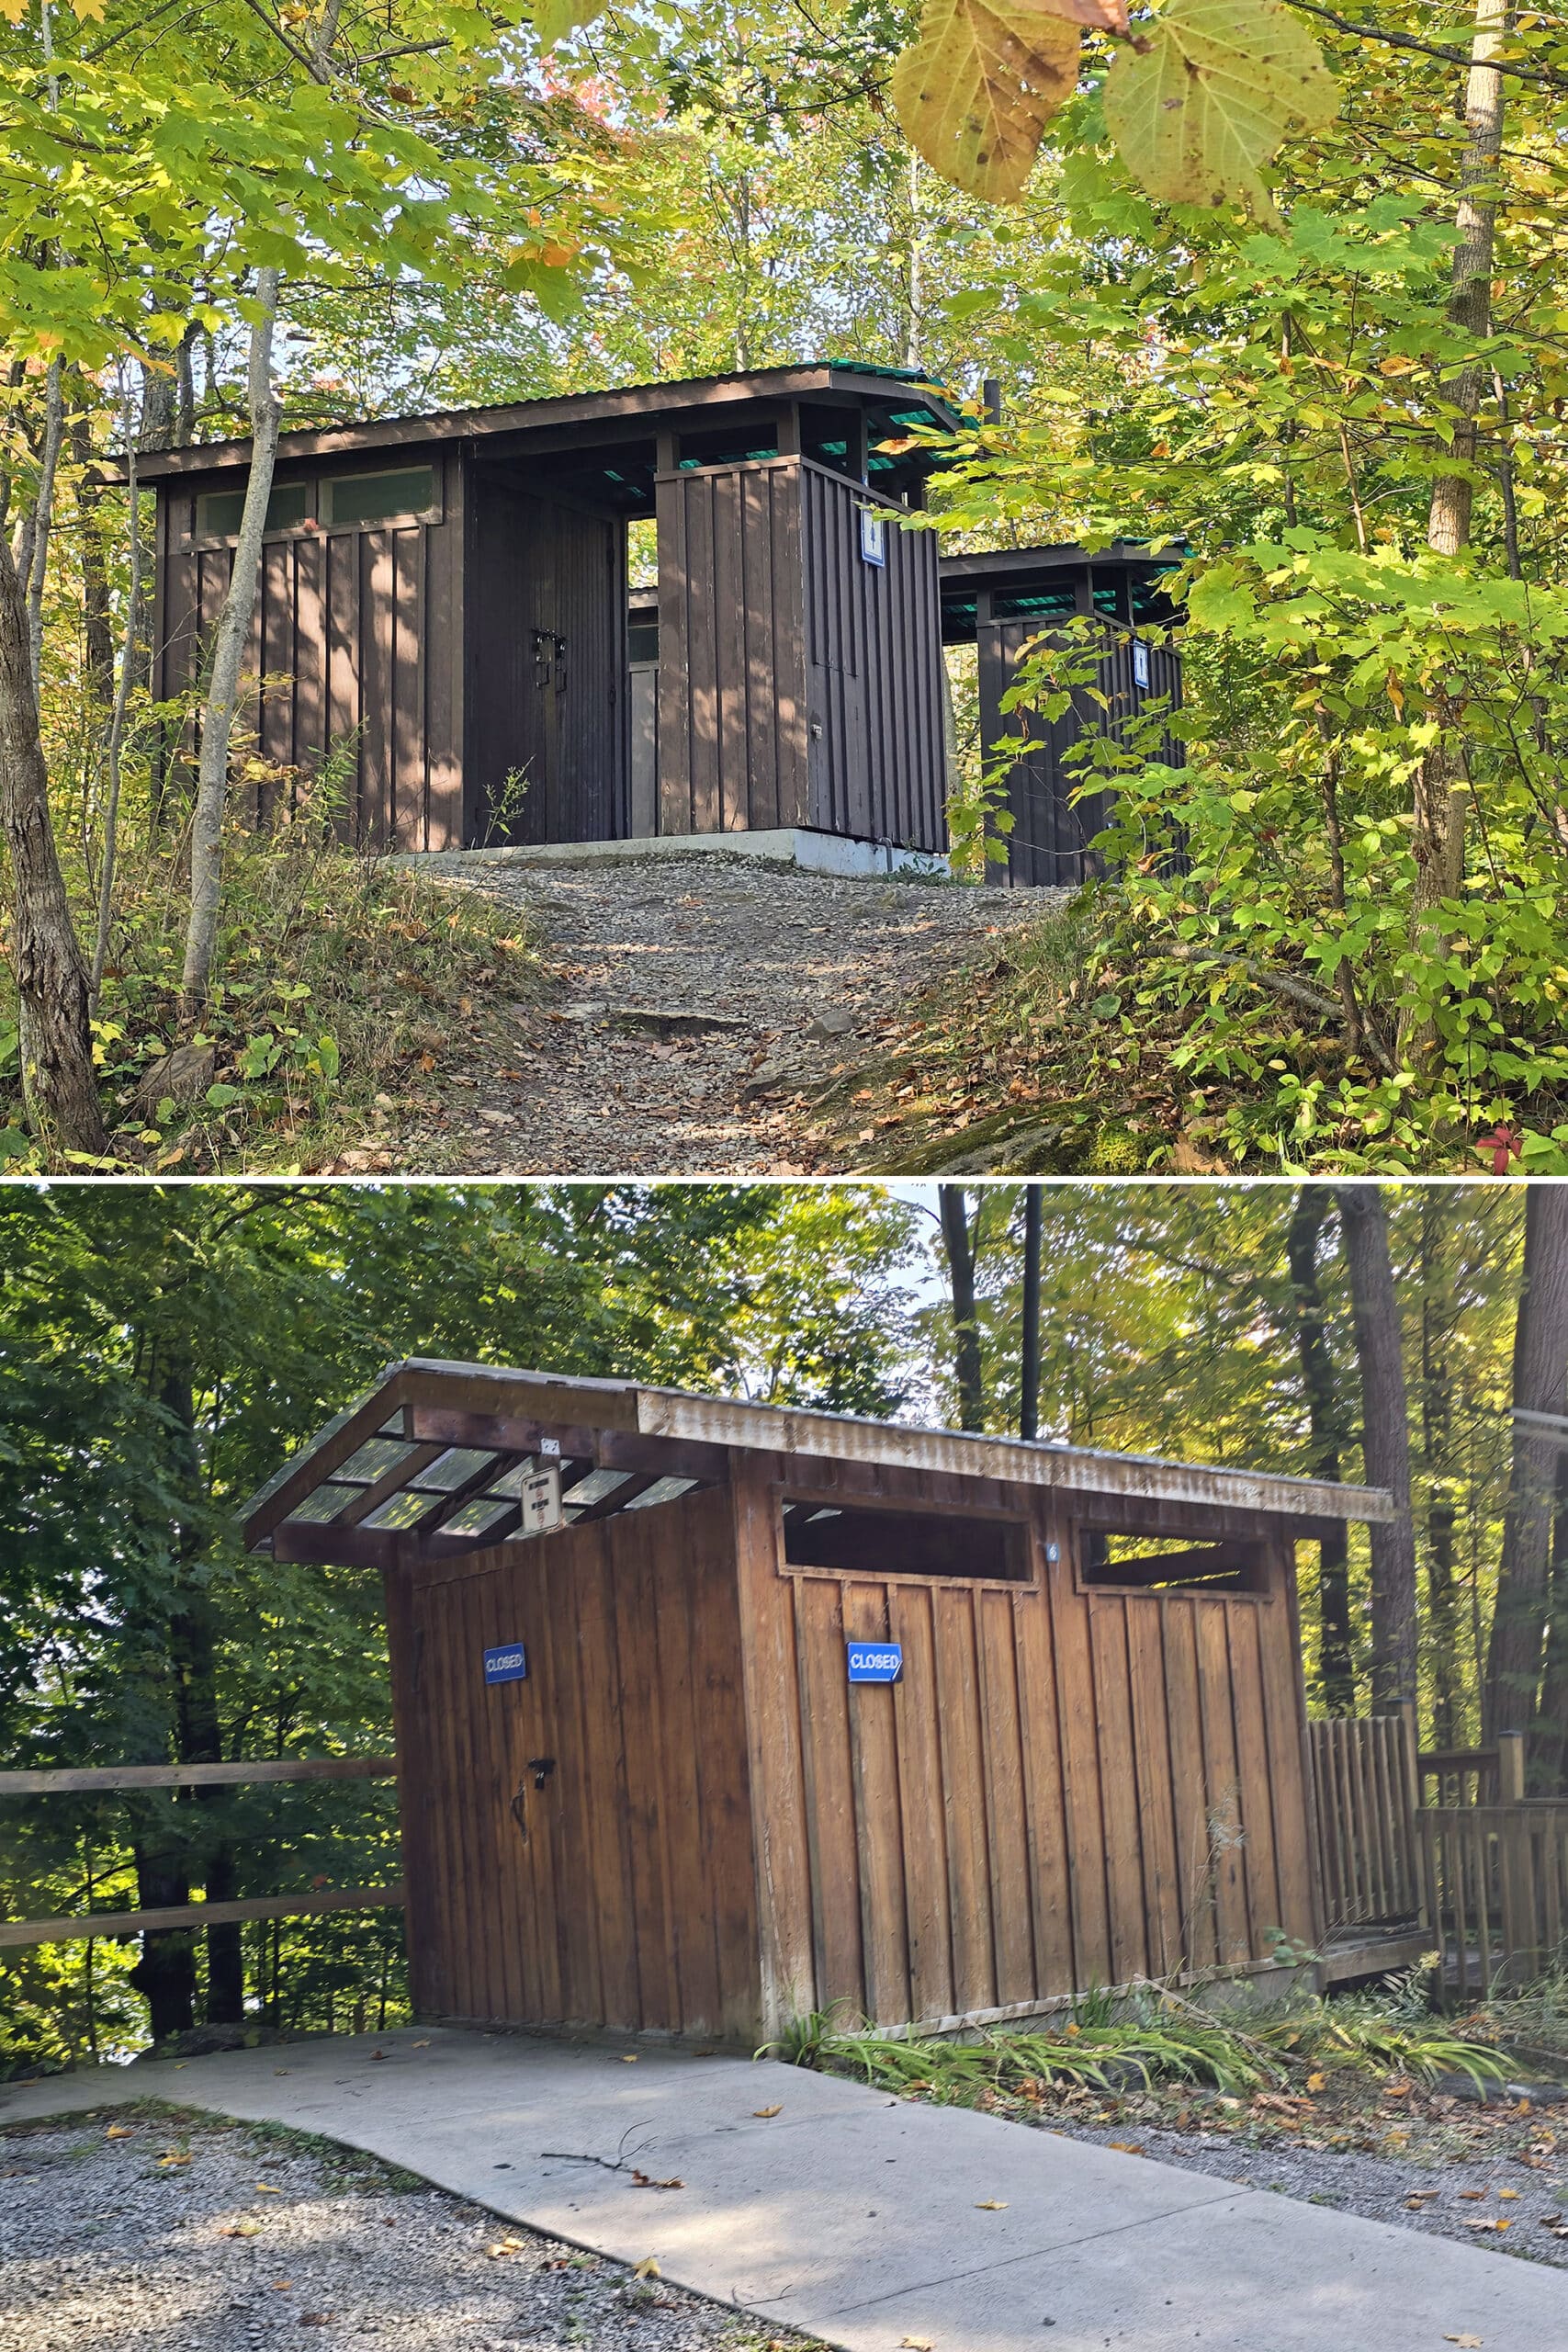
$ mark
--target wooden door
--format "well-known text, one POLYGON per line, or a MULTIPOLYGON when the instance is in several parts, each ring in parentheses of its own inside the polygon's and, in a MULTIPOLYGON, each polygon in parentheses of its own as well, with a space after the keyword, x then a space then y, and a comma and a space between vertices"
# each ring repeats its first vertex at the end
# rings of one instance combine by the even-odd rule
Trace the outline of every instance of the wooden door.
POLYGON ((482 841, 539 843, 614 838, 625 833, 628 821, 629 725, 626 696, 626 530, 618 517, 562 503, 500 474, 483 476, 478 487, 471 576, 468 683, 482 841))
POLYGON ((412 1599, 414 1770, 419 1782, 419 1884, 411 1891, 410 1915, 424 2000, 433 2013, 458 2018, 681 2030, 744 2041, 757 2017, 755 1908, 729 1498, 721 1487, 498 1548, 457 1570, 431 1571, 412 1599), (484 1657, 494 1650, 525 1653, 525 1675, 488 1683, 484 1657))

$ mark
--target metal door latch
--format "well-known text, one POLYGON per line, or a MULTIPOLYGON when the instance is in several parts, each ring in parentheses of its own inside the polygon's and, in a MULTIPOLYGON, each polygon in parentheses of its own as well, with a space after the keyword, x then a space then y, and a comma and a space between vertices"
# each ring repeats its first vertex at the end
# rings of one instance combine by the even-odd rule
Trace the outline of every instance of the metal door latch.
POLYGON ((525 1770, 534 1776, 534 1783, 536 1790, 543 1790, 549 1777, 555 1770, 555 1759, 551 1758, 539 1758, 528 1760, 525 1770))

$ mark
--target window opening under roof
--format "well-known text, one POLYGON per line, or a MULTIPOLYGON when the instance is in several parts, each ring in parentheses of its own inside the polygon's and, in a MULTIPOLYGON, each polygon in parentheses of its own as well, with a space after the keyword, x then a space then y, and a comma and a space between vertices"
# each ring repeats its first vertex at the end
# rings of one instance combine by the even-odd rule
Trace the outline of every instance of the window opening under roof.
POLYGON ((1265 1546, 1255 1539, 1197 1539, 1180 1536, 1125 1532, 1097 1528, 1078 1530, 1078 1578, 1083 1587, 1153 1592, 1264 1593, 1269 1589, 1265 1546))
POLYGON ((329 528, 349 527, 405 517, 412 519, 428 513, 436 503, 434 466, 427 465, 391 471, 330 478, 322 485, 323 521, 329 528))
POLYGON ((774 418, 755 418, 742 426, 724 428, 708 427, 679 435, 678 464, 681 470, 740 462, 759 462, 778 456, 778 429, 774 418))
MULTIPOLYGON (((221 537, 236 536, 241 528, 246 492, 243 489, 202 493, 197 500, 197 532, 202 537, 221 537)), ((269 497, 264 528, 269 534, 299 527, 309 518, 310 485, 306 481, 276 485, 269 497)))
POLYGON ((782 1507, 785 1566, 884 1578, 909 1577, 1030 1582, 1032 1571, 1025 1521, 875 1506, 829 1504, 801 1498, 786 1498, 782 1507))
POLYGON ((453 1447, 417 1472, 411 1483, 415 1488, 450 1492, 468 1484, 487 1468, 493 1468, 506 1458, 498 1453, 483 1449, 453 1447))

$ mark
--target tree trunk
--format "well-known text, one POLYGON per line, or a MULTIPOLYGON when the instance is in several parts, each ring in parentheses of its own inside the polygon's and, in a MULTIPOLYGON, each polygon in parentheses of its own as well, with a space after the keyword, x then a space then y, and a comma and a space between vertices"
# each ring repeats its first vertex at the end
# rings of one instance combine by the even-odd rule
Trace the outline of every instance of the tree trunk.
POLYGON ((132 434, 129 398, 125 408, 130 549, 130 563, 122 657, 106 744, 107 785, 97 915, 89 985, 92 1003, 96 1008, 107 957, 118 855, 119 810, 127 712, 141 639, 142 548, 136 446, 132 434))
MULTIPOLYGON (((1318 1270, 1320 1238, 1333 1201, 1328 1188, 1308 1185, 1299 1188, 1285 1241, 1292 1291, 1294 1339, 1309 1422, 1312 1476, 1335 1482, 1341 1477, 1341 1452, 1350 1434, 1328 1338, 1318 1270)), ((1335 1713, 1353 1713, 1356 1703, 1354 1649, 1349 1592, 1348 1529, 1342 1521, 1327 1523, 1319 1540, 1319 1604, 1320 1672, 1325 1705, 1335 1713)))
POLYGON ((39 699, 43 639, 43 606, 57 471, 64 422, 63 378, 62 362, 57 358, 51 363, 47 377, 44 439, 27 578, 24 582, 27 604, 30 678, 35 706, 39 699))
POLYGON ((1043 1201, 1040 1185, 1032 1182, 1024 1190, 1024 1247, 1022 1285, 1022 1334, 1021 1358, 1020 1435, 1032 1440, 1037 1436, 1040 1376, 1040 1332, 1043 1223, 1043 1201))
MULTIPOLYGON (((188 2030, 195 2024, 195 1932, 187 1929, 166 1929, 144 1933, 141 1957, 130 1973, 130 1983, 148 2001, 150 2031, 155 2042, 188 2030)), ((133 1844, 139 1907, 145 1909, 182 1906, 189 1904, 192 1883, 182 1840, 171 1826, 169 1833, 137 1839, 133 1844)), ((173 1804, 166 1809, 175 1817, 187 1807, 173 1804)))
MULTIPOLYGON (((1459 239, 1452 259, 1448 319, 1467 336, 1483 338, 1490 334, 1496 210, 1495 188, 1502 146, 1504 118, 1504 78, 1493 62, 1503 42, 1512 11, 1512 0, 1476 0, 1464 111, 1466 141, 1456 219, 1459 239)), ((1450 719, 1416 770, 1414 792, 1412 847, 1416 869, 1414 899, 1415 943, 1429 956, 1441 955, 1448 929, 1437 910, 1463 888, 1467 765, 1450 719)), ((1449 445, 1457 470, 1438 473, 1430 493, 1427 543, 1438 555, 1456 556, 1470 543, 1478 438, 1476 418, 1489 367, 1467 363, 1450 391, 1458 413, 1449 445)), ((1407 1040, 1417 1050, 1429 1052, 1436 1035, 1428 1026, 1407 1040)))
POLYGON ((1536 1732, 1531 1741, 1531 1784, 1535 1794, 1568 1796, 1568 1447, 1558 1452, 1545 1662, 1536 1732))
MULTIPOLYGON (((1483 1741, 1490 1745, 1500 1732, 1525 1730, 1537 1724, 1546 1626, 1548 1580, 1557 1454, 1555 1446, 1525 1421, 1516 1421, 1496 1598, 1489 1643, 1483 1711, 1483 1741)), ((1568 1411, 1568 1186, 1542 1182, 1527 1187, 1525 1238, 1513 1356, 1512 1399, 1515 1408, 1560 1417, 1568 1411)))
POLYGON ((26 1118, 47 1157, 57 1161, 68 1153, 101 1155, 107 1140, 92 1055, 87 978, 75 935, 50 817, 49 781, 31 681, 27 616, 9 547, 0 535, 0 820, 10 857, 14 897, 10 957, 20 1007, 22 1089, 26 1118))
POLYGON ((938 1188, 942 1232, 949 1272, 954 1334, 954 1369, 959 1399, 960 1427, 965 1430, 982 1430, 985 1423, 983 1373, 976 1306, 974 1243, 964 1187, 944 1183, 938 1188))
POLYGON ((104 488, 96 471, 88 416, 82 407, 73 407, 70 421, 73 459, 83 476, 75 495, 81 527, 80 560, 82 576, 85 659, 87 680, 95 701, 106 708, 112 703, 115 688, 115 660, 110 587, 98 521, 104 488))
POLYGON ((249 385, 252 447, 244 504, 229 586, 217 622, 209 685, 200 718, 200 745, 191 839, 191 906, 181 984, 181 1014, 186 1028, 194 1026, 206 1004, 217 935, 221 878, 221 835, 226 806, 229 760, 242 666, 256 603, 265 514, 271 493, 281 408, 272 381, 272 347, 278 300, 278 271, 271 268, 258 271, 249 354, 249 385))
POLYGON ((1371 1525, 1372 1605, 1372 1702, 1379 1712, 1416 1697, 1417 1679, 1416 1567, 1411 1501, 1408 1416, 1399 1311, 1389 1252, 1386 1214, 1380 1190, 1373 1186, 1344 1186, 1336 1191, 1351 1289, 1362 1400, 1362 1449, 1366 1480, 1391 1492, 1396 1514, 1392 1521, 1371 1525))
POLYGON ((1455 1508, 1451 1498, 1451 1392, 1449 1351, 1454 1323, 1451 1253, 1448 1245, 1450 1202, 1446 1188, 1427 1187, 1421 1193, 1421 1305, 1420 1426, 1427 1495, 1427 1568, 1428 1654, 1433 1691, 1432 1722, 1433 1745, 1441 1748, 1461 1745, 1461 1679, 1459 1669, 1460 1630, 1454 1578, 1455 1508))
MULTIPOLYGON (((186 1572, 203 1547, 203 1536, 193 1518, 175 1524, 175 1545, 179 1569, 178 1596, 168 1621, 168 1653, 175 1695, 175 1753, 181 1763, 213 1763, 224 1761, 219 1705, 215 1619, 207 1582, 186 1572)), ((207 1900, 224 1900, 235 1893, 238 1877, 235 1846, 224 1825, 232 1809, 232 1792, 220 1788, 197 1789, 191 1818, 193 1862, 198 1860, 207 1900)), ((208 1980, 205 2013, 209 2023, 239 2023, 243 2016, 243 1944, 240 1923, 220 1923, 207 1928, 208 1980)), ((201 1461, 191 1382, 183 1371, 170 1369, 159 1389, 175 1452, 173 1486, 197 1498, 201 1491, 201 1461)))

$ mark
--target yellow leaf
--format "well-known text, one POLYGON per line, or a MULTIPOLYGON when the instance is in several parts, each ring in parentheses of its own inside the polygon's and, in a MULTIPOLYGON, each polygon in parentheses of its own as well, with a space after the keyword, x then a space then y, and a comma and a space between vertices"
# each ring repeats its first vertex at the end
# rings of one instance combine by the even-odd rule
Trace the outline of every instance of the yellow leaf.
POLYGON ((1508 2188, 1500 2188, 1497 2192, 1499 2199, 1517 2199, 1521 2193, 1508 2188))
POLYGON ((1029 178, 1045 123, 1073 92, 1077 80, 1081 36, 1046 0, 926 0, 917 39, 894 65, 890 86, 898 119, 911 143, 935 170, 966 192, 997 202, 1017 202, 1029 178))
POLYGON ((274 2194, 282 2194, 282 2190, 274 2185, 264 2182, 256 2182, 255 2187, 258 2193, 274 2194))
POLYGON ((1461 2352, 1481 2352, 1483 2342, 1480 2337, 1467 2334, 1445 2335, 1444 2340, 1461 2348, 1461 2352))
POLYGON ((990 2211, 1008 2210, 1007 2202, 1003 2200, 977 2200, 976 2209, 990 2211))
POLYGON ((28 11, 28 0, 0 0, 0 17, 14 25, 20 24, 26 17, 28 11))
POLYGON ((901 2341, 901 2352, 932 2352, 932 2345, 930 2339, 919 2339, 907 2335, 901 2341))
POLYGON ((1308 2075, 1305 2087, 1309 2093, 1319 2093, 1325 2087, 1325 2075, 1321 2071, 1308 2075))
POLYGON ((752 2112, 756 2118, 765 2120, 775 2116, 782 2111, 782 2102, 752 2112))
POLYGON ((643 2259, 634 2266, 634 2275, 639 2278, 657 2278, 661 2276, 660 2267, 656 2258, 651 2256, 643 2259))
POLYGON ((106 2132, 106 2139, 113 2140, 134 2136, 134 2128, 110 2125, 106 2132))
POLYGON ((595 20, 604 11, 605 0, 535 0, 534 16, 542 48, 553 48, 572 31, 595 20))
POLYGON ((1265 220, 1275 210, 1257 170, 1292 132, 1322 128, 1338 111, 1338 88, 1309 31, 1276 0, 1174 0, 1148 27, 1140 48, 1119 48, 1104 87, 1105 119, 1130 171, 1154 195, 1170 202, 1213 206, 1235 198, 1265 220))
POLYGON ((637 2063, 637 2053, 623 2053, 623 2063, 631 2064, 637 2063))
POLYGON ((103 22, 105 15, 106 0, 72 0, 73 10, 78 18, 84 21, 103 22))

